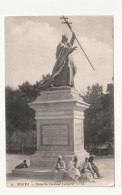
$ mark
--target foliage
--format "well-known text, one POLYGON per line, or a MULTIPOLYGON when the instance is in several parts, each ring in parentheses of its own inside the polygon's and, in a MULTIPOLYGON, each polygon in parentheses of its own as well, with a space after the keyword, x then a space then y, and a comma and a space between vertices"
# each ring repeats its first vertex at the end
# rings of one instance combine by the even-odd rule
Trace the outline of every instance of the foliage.
MULTIPOLYGON (((91 86, 92 87, 88 86, 87 89, 86 93, 83 97, 82 95, 83 100, 89 104, 90 104, 89 108, 85 112, 84 128, 85 140, 85 148, 87 145, 87 147, 91 145, 95 148, 106 143, 114 145, 114 111, 113 84, 108 84, 107 87, 106 93, 103 92, 103 87, 97 83, 91 86)), ((43 74, 42 81, 38 81, 33 85, 26 81, 21 85, 18 86, 18 89, 13 89, 8 86, 6 88, 6 135, 7 147, 11 146, 10 145, 10 138, 13 133, 16 132, 20 131, 25 133, 31 130, 36 130, 35 111, 30 108, 29 109, 28 103, 33 101, 36 99, 40 92, 42 85, 46 80, 50 78, 49 74, 45 76, 43 74)))
POLYGON ((27 81, 23 83, 24 84, 18 86, 18 89, 15 89, 15 90, 8 86, 5 89, 6 107, 6 136, 7 150, 8 152, 11 145, 11 136, 12 136, 14 132, 20 132, 18 131, 24 132, 37 129, 36 128, 35 113, 35 112, 33 109, 29 108, 28 103, 34 101, 39 94, 40 92, 41 87, 41 83, 46 80, 49 76, 49 74, 45 76, 43 74, 43 76, 41 81, 37 82, 33 85, 32 85, 28 82, 27 81))
POLYGON ((103 93, 103 87, 98 84, 94 84, 96 85, 92 85, 92 87, 88 86, 87 89, 87 91, 85 96, 83 96, 84 101, 91 105, 90 106, 85 112, 84 130, 85 136, 85 146, 92 145, 93 145, 94 148, 104 144, 106 143, 111 144, 113 145, 114 143, 114 113, 113 115, 114 111, 113 103, 114 105, 113 92, 113 84, 108 84, 106 94, 103 93))

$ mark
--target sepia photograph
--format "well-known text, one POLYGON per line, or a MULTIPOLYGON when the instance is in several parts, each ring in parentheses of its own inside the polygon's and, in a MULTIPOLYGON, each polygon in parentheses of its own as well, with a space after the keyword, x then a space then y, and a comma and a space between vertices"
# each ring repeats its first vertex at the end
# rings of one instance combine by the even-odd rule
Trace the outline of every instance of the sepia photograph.
POLYGON ((115 163, 114 154, 115 148, 114 115, 114 18, 112 15, 72 16, 5 16, 4 21, 5 33, 4 31, 5 41, 5 107, 6 129, 6 186, 9 187, 65 187, 70 187, 74 186, 79 187, 95 186, 106 187, 115 185, 115 163))

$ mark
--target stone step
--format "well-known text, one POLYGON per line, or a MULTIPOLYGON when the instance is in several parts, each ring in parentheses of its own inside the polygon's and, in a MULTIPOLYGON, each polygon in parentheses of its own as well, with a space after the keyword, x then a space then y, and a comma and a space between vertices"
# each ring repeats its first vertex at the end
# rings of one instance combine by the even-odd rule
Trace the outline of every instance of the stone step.
MULTIPOLYGON (((41 178, 54 178, 55 173, 54 170, 55 169, 51 169, 47 167, 27 167, 29 168, 17 169, 12 170, 12 175, 15 177, 21 177, 32 178, 36 177, 41 178)), ((99 166, 100 173, 103 174, 104 170, 104 166, 102 162, 99 166)), ((69 179, 69 176, 67 170, 66 170, 64 174, 64 179, 69 179)))
MULTIPOLYGON (((15 177, 22 177, 31 178, 35 177, 46 178, 44 177, 49 178, 54 178, 55 172, 54 174, 54 170, 52 170, 46 167, 47 168, 43 167, 35 167, 37 168, 33 167, 28 167, 30 168, 16 169, 12 170, 12 175, 15 177)), ((69 172, 65 171, 64 178, 69 178, 68 173, 69 172)))

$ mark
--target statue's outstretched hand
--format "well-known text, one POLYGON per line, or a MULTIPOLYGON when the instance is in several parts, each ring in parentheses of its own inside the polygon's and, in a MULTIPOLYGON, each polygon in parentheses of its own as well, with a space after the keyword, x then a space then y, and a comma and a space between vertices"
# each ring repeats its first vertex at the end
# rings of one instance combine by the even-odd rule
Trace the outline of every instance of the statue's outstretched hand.
POLYGON ((76 50, 77 48, 77 46, 73 47, 73 50, 76 50))
POLYGON ((77 47, 76 45, 74 48, 73 46, 70 50, 70 54, 71 53, 78 48, 77 47))

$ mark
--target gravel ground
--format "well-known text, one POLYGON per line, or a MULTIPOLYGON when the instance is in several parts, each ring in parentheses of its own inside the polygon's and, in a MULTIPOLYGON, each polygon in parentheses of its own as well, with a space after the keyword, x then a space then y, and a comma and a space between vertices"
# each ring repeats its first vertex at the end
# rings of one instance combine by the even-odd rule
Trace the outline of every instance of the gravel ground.
POLYGON ((53 180, 44 178, 27 178, 17 177, 13 177, 11 173, 12 173, 12 169, 14 169, 16 165, 23 161, 25 158, 27 161, 28 166, 30 163, 30 159, 31 155, 21 155, 11 154, 7 154, 6 157, 6 174, 7 172, 6 183, 7 187, 27 187, 31 186, 35 187, 50 186, 48 187, 55 186, 114 186, 114 158, 110 156, 106 157, 96 157, 96 163, 100 169, 103 176, 103 178, 99 179, 95 179, 93 183, 89 183, 85 181, 80 181, 76 184, 75 182, 70 179, 66 179, 61 183, 55 183, 53 180))

